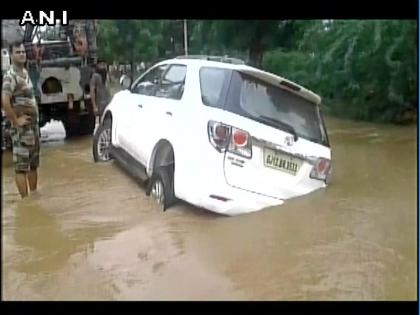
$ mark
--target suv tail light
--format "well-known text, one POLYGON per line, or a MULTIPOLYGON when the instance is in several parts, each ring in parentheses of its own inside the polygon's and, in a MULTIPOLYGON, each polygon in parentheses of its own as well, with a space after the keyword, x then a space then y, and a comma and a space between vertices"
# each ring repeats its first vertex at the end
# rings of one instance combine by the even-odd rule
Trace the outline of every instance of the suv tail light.
POLYGON ((247 158, 251 158, 252 154, 252 144, 250 134, 247 132, 237 128, 218 122, 213 121, 209 121, 208 126, 208 133, 210 142, 219 152, 223 152, 228 151, 247 158))
POLYGON ((225 152, 229 143, 230 135, 230 126, 224 125, 224 124, 212 121, 209 121, 208 126, 208 132, 210 143, 220 152, 225 152))
POLYGON ((331 172, 331 161, 327 159, 323 158, 318 158, 315 162, 310 174, 310 178, 322 180, 326 182, 327 184, 330 182, 331 172))
POLYGON ((245 147, 248 142, 248 133, 244 132, 240 130, 235 130, 233 133, 233 143, 238 147, 245 147))
POLYGON ((229 141, 229 146, 228 151, 234 153, 243 157, 250 158, 252 157, 252 147, 251 138, 248 132, 232 127, 232 135, 230 143, 229 141))

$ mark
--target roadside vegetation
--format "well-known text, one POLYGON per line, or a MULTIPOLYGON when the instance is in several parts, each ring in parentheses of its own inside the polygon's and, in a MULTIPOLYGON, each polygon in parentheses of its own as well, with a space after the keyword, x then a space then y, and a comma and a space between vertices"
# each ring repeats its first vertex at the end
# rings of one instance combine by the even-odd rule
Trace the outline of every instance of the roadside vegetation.
MULTIPOLYGON (((253 21, 246 20, 210 21, 188 20, 188 54, 227 55, 244 59, 249 64, 291 79, 320 94, 323 100, 323 110, 330 115, 358 120, 399 123, 409 123, 417 120, 417 28, 416 21, 402 20, 275 20, 253 21)), ((148 66, 159 60, 184 54, 184 20, 108 20, 98 22, 98 44, 101 54, 110 62, 114 62, 134 65, 142 61, 148 66)))

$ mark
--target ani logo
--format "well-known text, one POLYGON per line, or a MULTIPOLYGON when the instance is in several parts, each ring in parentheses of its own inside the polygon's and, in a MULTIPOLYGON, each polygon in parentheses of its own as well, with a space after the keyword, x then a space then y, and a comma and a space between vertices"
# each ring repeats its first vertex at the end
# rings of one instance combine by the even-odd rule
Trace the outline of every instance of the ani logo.
POLYGON ((26 10, 20 22, 21 27, 22 26, 28 23, 34 26, 39 25, 43 25, 41 26, 47 25, 52 26, 61 24, 64 25, 68 25, 67 11, 63 11, 59 13, 58 12, 50 11, 47 13, 43 11, 35 12, 31 12, 30 10, 26 10), (56 17, 62 17, 60 19, 56 17))

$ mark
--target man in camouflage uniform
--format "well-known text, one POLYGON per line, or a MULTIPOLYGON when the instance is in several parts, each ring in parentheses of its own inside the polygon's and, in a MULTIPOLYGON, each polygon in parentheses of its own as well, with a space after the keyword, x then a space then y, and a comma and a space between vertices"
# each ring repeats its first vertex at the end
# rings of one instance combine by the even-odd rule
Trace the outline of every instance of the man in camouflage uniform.
POLYGON ((2 104, 4 112, 12 124, 11 134, 12 138, 13 156, 13 161, 15 166, 16 178, 16 184, 22 199, 28 195, 28 183, 31 193, 37 190, 37 171, 39 164, 40 141, 39 118, 38 109, 34 93, 33 85, 25 68, 26 58, 25 46, 21 43, 15 43, 10 46, 10 53, 12 65, 3 78, 2 93, 2 104))

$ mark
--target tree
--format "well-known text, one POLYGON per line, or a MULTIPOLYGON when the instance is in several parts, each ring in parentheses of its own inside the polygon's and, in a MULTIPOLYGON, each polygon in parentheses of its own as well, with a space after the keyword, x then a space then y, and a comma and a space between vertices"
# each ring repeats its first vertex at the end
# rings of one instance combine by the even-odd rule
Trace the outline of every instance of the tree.
MULTIPOLYGON (((188 20, 189 54, 229 55, 248 60, 251 65, 261 67, 297 82, 315 91, 322 96, 331 114, 349 117, 357 119, 391 121, 397 119, 406 111, 416 108, 417 100, 417 54, 416 39, 417 33, 415 21, 347 20, 284 20, 280 21, 270 20, 258 21, 188 20)), ((170 58, 184 53, 183 20, 122 21, 103 21, 99 22, 98 41, 99 50, 106 59, 132 63, 136 60, 155 60, 159 58, 170 58)))
POLYGON ((416 107, 417 97, 417 80, 416 71, 417 67, 416 48, 416 25, 414 21, 397 21, 365 20, 351 21, 347 20, 329 21, 321 21, 317 20, 305 25, 303 35, 295 39, 296 50, 287 52, 283 50, 268 53, 266 57, 265 67, 292 79, 294 79, 321 94, 326 102, 331 114, 365 120, 396 121, 408 111, 412 111, 416 107))
MULTIPOLYGON (((107 20, 99 22, 98 31, 98 43, 99 51, 103 53, 106 59, 119 61, 124 63, 129 62, 133 70, 135 61, 155 59, 159 56, 158 46, 162 37, 160 33, 162 28, 162 21, 136 20, 107 20)), ((134 73, 131 70, 131 75, 134 73)))
POLYGON ((196 21, 192 30, 191 46, 192 50, 199 53, 212 54, 229 54, 242 55, 245 51, 250 64, 261 67, 265 51, 275 47, 281 47, 287 50, 293 49, 298 38, 302 36, 305 28, 310 21, 300 21, 288 20, 284 21, 268 20, 259 21, 239 20, 234 21, 221 20, 217 21, 196 21))
POLYGON ((277 41, 276 38, 280 33, 281 28, 279 22, 275 20, 230 20, 226 21, 214 21, 214 36, 226 47, 241 50, 247 50, 250 64, 259 67, 262 65, 263 55, 266 50, 272 48, 277 41))

